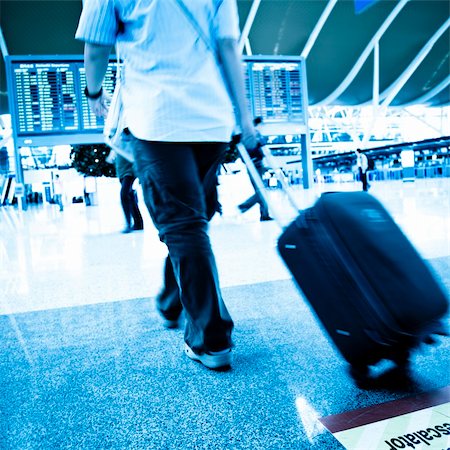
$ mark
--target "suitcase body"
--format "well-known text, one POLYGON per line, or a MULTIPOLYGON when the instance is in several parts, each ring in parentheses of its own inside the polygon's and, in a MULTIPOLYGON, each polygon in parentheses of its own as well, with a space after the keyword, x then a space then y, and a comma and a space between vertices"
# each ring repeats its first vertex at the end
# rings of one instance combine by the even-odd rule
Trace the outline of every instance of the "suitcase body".
POLYGON ((352 374, 356 379, 365 377, 368 372, 368 367, 383 359, 390 359, 400 364, 406 364, 411 350, 430 335, 439 331, 441 318, 446 314, 448 307, 447 295, 426 264, 380 202, 366 192, 337 192, 323 194, 312 207, 301 212, 297 219, 284 230, 278 241, 278 250, 298 285, 336 346, 352 368, 352 374))

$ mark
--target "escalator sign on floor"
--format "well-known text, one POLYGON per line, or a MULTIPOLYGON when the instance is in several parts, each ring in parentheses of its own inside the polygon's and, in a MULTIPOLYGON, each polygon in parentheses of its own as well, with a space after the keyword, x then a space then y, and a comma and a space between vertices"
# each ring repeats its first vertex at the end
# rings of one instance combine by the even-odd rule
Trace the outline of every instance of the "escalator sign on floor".
POLYGON ((441 450, 450 450, 450 403, 447 403, 372 423, 334 433, 334 435, 347 450, 385 450, 408 449, 420 450, 424 449, 441 450))

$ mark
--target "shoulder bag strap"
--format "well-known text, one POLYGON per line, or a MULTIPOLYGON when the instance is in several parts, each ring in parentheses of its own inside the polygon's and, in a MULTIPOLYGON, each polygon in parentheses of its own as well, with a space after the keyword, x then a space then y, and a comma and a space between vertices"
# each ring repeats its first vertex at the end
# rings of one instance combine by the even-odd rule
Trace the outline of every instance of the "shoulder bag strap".
POLYGON ((119 46, 116 42, 115 48, 116 62, 116 86, 121 80, 121 70, 120 55, 119 46))
MULTIPOLYGON (((213 53, 216 58, 217 54, 215 47, 205 33, 195 18, 182 0, 173 0, 178 6, 183 13, 185 17, 190 23, 197 32, 199 36, 209 50, 213 53)), ((215 13, 217 10, 219 5, 215 7, 215 13)), ((216 5, 215 1, 213 5, 216 5)))

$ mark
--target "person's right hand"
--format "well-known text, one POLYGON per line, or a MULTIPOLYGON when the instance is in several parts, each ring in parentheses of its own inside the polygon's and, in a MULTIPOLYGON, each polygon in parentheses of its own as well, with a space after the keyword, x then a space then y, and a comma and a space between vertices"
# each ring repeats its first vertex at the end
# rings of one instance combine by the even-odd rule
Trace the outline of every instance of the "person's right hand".
POLYGON ((111 100, 111 95, 103 89, 102 95, 97 99, 88 99, 88 102, 91 109, 97 117, 101 117, 106 118, 108 113, 111 100))

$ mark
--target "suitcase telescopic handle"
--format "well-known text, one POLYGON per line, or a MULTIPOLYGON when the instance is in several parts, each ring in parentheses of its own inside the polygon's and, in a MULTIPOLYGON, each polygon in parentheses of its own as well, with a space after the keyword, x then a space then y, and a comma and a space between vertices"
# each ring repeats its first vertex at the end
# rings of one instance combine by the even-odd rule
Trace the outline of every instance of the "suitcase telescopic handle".
MULTIPOLYGON (((283 229, 284 227, 283 221, 276 208, 271 207, 271 200, 255 165, 246 148, 242 143, 238 143, 237 148, 242 159, 247 168, 259 194, 260 194, 269 207, 271 214, 279 226, 283 229)), ((270 151, 266 146, 262 146, 261 150, 267 162, 268 167, 274 171, 276 177, 280 182, 283 190, 292 206, 298 213, 301 209, 293 194, 292 189, 287 183, 283 172, 276 162, 270 151)))

